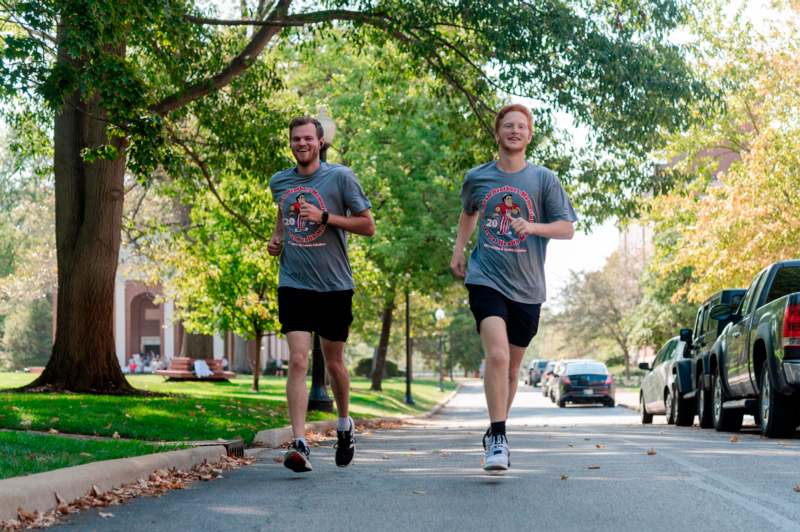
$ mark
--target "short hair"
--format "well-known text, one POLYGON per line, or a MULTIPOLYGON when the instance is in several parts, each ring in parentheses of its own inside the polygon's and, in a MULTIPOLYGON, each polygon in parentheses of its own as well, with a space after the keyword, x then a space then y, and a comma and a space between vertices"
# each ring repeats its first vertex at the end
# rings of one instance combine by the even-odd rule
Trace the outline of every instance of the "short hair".
POLYGON ((293 130, 297 127, 309 124, 313 124, 315 127, 318 139, 323 139, 324 135, 323 127, 320 122, 316 119, 312 117, 308 116, 303 116, 292 119, 289 125, 289 129, 290 137, 293 130))
POLYGON ((508 193, 504 195, 503 195, 501 199, 504 201, 507 198, 512 198, 513 201, 513 195, 509 193, 508 193))
POLYGON ((525 115, 527 119, 529 130, 532 134, 533 128, 533 119, 531 111, 524 105, 517 103, 511 104, 502 107, 497 113, 495 121, 495 133, 499 131, 502 119, 510 112, 519 112, 525 115))

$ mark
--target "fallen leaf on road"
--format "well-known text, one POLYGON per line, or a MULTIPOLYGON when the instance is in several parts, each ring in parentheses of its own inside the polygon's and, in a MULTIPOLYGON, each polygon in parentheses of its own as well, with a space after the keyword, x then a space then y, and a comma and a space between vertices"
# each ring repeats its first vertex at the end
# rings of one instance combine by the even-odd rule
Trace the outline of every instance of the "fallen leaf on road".
POLYGON ((114 517, 114 515, 113 513, 103 512, 98 512, 98 515, 103 518, 110 518, 114 517))
POLYGON ((440 455, 441 457, 445 458, 449 456, 449 453, 445 452, 441 452, 440 455))
POLYGON ((599 470, 600 468, 600 466, 598 465, 591 465, 587 467, 589 468, 587 469, 592 470, 599 470))
POLYGON ((97 485, 93 485, 91 490, 90 493, 92 496, 97 497, 101 496, 103 492, 102 491, 97 485))
POLYGON ((600 443, 598 443, 597 445, 596 443, 596 448, 601 449, 601 448, 605 448, 605 445, 600 443))
POLYGON ((415 494, 423 495, 427 493, 426 491, 420 490, 416 490, 412 492, 415 494))
POLYGON ((574 444, 570 444, 572 443, 568 444, 568 447, 574 447, 574 444))
POLYGON ((590 441, 590 438, 584 438, 584 441, 590 441))
POLYGON ((284 459, 283 456, 275 456, 274 458, 273 456, 273 461, 277 463, 283 463, 284 459))
POLYGON ((798 484, 794 486, 793 490, 796 492, 800 492, 800 484, 798 484))
POLYGON ((564 474, 561 474, 560 476, 560 480, 567 480, 569 478, 568 475, 564 474))
POLYGON ((390 459, 389 455, 384 455, 386 454, 382 455, 382 459, 386 460, 390 459))
POLYGON ((66 502, 56 491, 54 494, 57 504, 61 505, 62 504, 66 504, 66 502))
POLYGON ((652 456, 657 454, 655 449, 653 448, 646 450, 646 454, 652 456))

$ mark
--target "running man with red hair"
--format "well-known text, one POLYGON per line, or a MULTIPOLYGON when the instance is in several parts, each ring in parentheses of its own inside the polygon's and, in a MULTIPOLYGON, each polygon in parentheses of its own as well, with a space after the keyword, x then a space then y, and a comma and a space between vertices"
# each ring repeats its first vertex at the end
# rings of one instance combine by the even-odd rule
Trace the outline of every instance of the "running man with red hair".
POLYGON ((577 218, 570 201, 555 175, 548 169, 528 163, 525 152, 532 139, 532 115, 524 105, 512 104, 501 109, 496 116, 495 137, 499 151, 499 159, 471 169, 465 176, 461 193, 462 207, 451 265, 454 275, 465 279, 470 305, 482 343, 485 356, 484 386, 491 425, 484 436, 484 471, 506 471, 510 466, 506 421, 516 392, 519 368, 525 351, 537 331, 541 305, 546 299, 544 269, 545 251, 549 239, 572 239, 577 218), (479 239, 467 265, 464 249, 479 222, 479 239))

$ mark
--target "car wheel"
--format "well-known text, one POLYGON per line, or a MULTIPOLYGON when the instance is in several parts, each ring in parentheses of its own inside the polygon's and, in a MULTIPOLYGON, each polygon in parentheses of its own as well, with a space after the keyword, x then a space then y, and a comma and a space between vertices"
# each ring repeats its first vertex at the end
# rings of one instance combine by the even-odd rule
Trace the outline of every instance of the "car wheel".
POLYGON ((677 390, 673 388, 673 394, 674 406, 673 413, 675 425, 680 426, 692 426, 694 419, 694 403, 690 400, 680 398, 677 390))
POLYGON ((665 411, 665 415, 667 424, 671 425, 675 423, 675 397, 670 388, 665 393, 664 399, 665 411))
POLYGON ((646 408, 643 394, 640 394, 640 400, 641 422, 643 424, 652 424, 653 420, 653 415, 648 413, 646 408))
POLYGON ((565 408, 566 406, 566 402, 564 399, 560 399, 557 403, 559 408, 565 408))
POLYGON ((702 376, 698 379, 696 397, 696 405, 698 418, 698 422, 701 428, 711 428, 714 426, 713 421, 713 407, 712 402, 713 394, 710 394, 705 390, 702 376))
POLYGON ((764 436, 772 438, 787 437, 794 433, 796 424, 790 398, 780 393, 772 384, 767 363, 765 362, 762 369, 759 399, 758 403, 759 411, 758 419, 761 432, 764 436))
POLYGON ((615 406, 615 401, 613 400, 609 401, 607 401, 604 406, 608 407, 609 408, 614 408, 615 406))
POLYGON ((726 409, 723 408, 724 396, 721 379, 718 371, 714 376, 712 386, 713 390, 712 409, 713 423, 716 430, 724 432, 736 432, 740 430, 742 424, 744 412, 742 410, 726 409))

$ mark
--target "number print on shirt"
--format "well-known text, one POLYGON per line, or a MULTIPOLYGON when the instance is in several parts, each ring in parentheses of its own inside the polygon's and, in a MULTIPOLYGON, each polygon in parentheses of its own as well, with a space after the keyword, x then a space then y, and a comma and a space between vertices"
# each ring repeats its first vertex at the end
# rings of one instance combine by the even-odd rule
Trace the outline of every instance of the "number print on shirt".
POLYGON ((522 218, 530 222, 534 222, 535 218, 533 206, 529 194, 515 187, 507 185, 493 189, 484 196, 481 206, 481 221, 483 229, 491 245, 486 245, 491 248, 502 251, 523 252, 519 248, 521 242, 525 240, 525 235, 520 236, 513 229, 511 225, 512 220, 516 218, 522 218))
POLYGON ((304 203, 308 203, 314 205, 322 210, 326 210, 325 203, 321 196, 315 188, 299 186, 287 190, 281 198, 280 202, 284 225, 291 240, 300 245, 309 244, 320 237, 326 231, 326 225, 315 223, 300 217, 301 208, 304 203))

